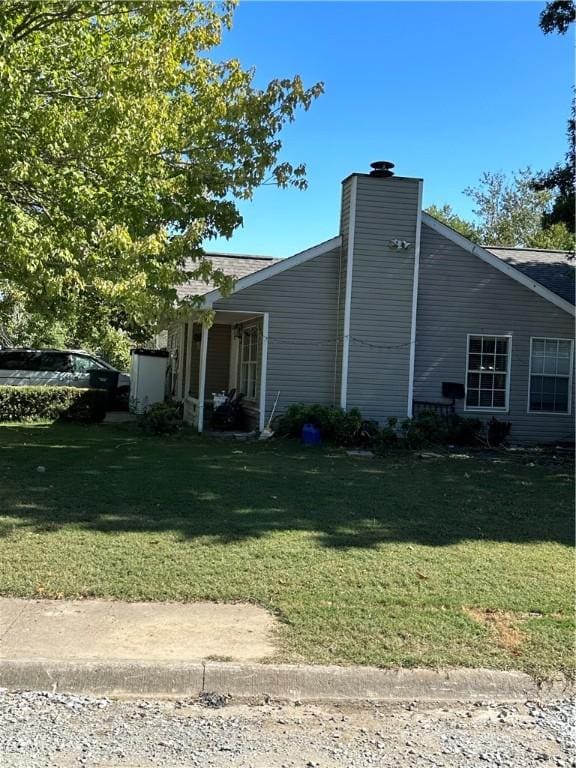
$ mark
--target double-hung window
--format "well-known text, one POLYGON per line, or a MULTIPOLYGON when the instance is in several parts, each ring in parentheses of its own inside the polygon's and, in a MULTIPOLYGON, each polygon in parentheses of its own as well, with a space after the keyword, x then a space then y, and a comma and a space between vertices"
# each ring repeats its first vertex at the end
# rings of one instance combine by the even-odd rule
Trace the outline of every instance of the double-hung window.
POLYGON ((531 342, 530 365, 529 400, 528 407, 529 412, 563 413, 570 414, 571 385, 573 346, 572 340, 552 338, 532 337, 531 342))
POLYGON ((466 395, 466 410, 483 410, 506 411, 508 407, 508 400, 510 367, 511 337, 507 336, 481 335, 468 335, 466 395))
POLYGON ((260 350, 260 334, 258 326, 252 326, 243 329, 241 337, 240 362, 240 390, 245 396, 247 400, 256 400, 259 392, 260 350))

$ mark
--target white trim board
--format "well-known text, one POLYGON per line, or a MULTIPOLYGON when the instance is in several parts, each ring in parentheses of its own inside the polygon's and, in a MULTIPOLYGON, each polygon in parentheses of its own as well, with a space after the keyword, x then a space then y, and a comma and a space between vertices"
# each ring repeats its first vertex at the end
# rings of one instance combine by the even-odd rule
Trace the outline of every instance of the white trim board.
POLYGON ((354 247, 355 239, 357 187, 357 176, 353 176, 351 181, 348 228, 348 234, 346 266, 345 301, 344 310, 342 361, 341 378, 340 407, 345 411, 347 403, 348 373, 350 341, 351 309, 354 247))
POLYGON ((480 246, 473 243, 462 235, 425 212, 422 212, 422 221, 434 231, 452 241, 463 249, 479 258, 555 305, 573 316, 576 316, 576 308, 567 301, 515 268, 480 246))
POLYGON ((413 418, 413 401, 414 385, 416 340, 417 310, 421 240, 422 208, 423 182, 421 179, 418 184, 418 208, 416 224, 415 252, 414 257, 413 283, 410 339, 409 362, 408 398, 407 411, 408 418, 413 418))
POLYGON ((209 330, 205 323, 202 327, 202 332, 200 353, 199 376, 198 407, 198 421, 197 430, 200 434, 204 429, 205 391, 207 359, 207 351, 209 336, 209 330))
MULTIPOLYGON (((338 236, 327 241, 287 258, 275 262, 267 267, 257 271, 237 280, 232 291, 229 295, 233 295, 239 291, 252 286, 281 273, 289 269, 300 265, 318 256, 323 255, 339 247, 341 243, 341 237, 338 236)), ((212 307, 215 302, 228 296, 222 296, 219 290, 214 290, 204 295, 205 307, 212 307)))
MULTIPOLYGON (((574 360, 574 339, 570 338, 539 336, 530 336, 530 351, 528 373, 528 393, 526 414, 535 415, 571 416, 572 412, 572 397, 573 386, 572 379, 574 360), (535 340, 565 341, 570 343, 570 348, 569 371, 568 375, 560 374, 561 378, 568 378, 568 411, 554 411, 530 410, 531 395, 532 376, 548 375, 552 376, 552 374, 546 374, 532 373, 533 344, 535 340)), ((555 378, 559 374, 554 374, 555 378)))
POLYGON ((261 359, 260 397, 259 402, 259 430, 262 431, 265 427, 266 405, 267 366, 268 356, 269 312, 263 313, 262 336, 261 359))

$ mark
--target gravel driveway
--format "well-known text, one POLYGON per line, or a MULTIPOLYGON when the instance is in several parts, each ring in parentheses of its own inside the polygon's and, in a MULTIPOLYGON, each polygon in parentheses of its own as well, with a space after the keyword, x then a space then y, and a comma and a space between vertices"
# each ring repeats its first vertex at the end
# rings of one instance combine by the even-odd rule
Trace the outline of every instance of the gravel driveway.
MULTIPOLYGON (((551 704, 498 705, 486 702, 472 706, 390 705, 357 707, 265 704, 260 706, 237 705, 232 702, 216 709, 190 701, 118 701, 60 694, 1 691, 0 696, 0 765, 4 768, 27 768, 83 766, 146 768, 153 766, 190 766, 222 768, 386 768, 428 768, 464 766, 482 768, 568 768, 576 765, 572 705, 567 701, 551 704)), ((219 704, 218 697, 209 698, 204 704, 219 704)))

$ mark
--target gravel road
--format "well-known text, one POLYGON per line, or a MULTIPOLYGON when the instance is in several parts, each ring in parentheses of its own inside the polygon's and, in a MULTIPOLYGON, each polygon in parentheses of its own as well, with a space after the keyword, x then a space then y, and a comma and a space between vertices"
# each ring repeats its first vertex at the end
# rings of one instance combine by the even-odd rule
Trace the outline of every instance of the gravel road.
POLYGON ((511 706, 485 702, 474 705, 367 705, 363 707, 264 704, 255 707, 230 703, 217 708, 205 705, 223 703, 213 696, 202 704, 190 701, 122 701, 49 693, 0 691, 0 765, 4 768, 27 768, 85 766, 113 768, 150 768, 154 766, 217 768, 435 768, 554 768, 576 767, 573 705, 567 701, 543 705, 528 703, 511 706))

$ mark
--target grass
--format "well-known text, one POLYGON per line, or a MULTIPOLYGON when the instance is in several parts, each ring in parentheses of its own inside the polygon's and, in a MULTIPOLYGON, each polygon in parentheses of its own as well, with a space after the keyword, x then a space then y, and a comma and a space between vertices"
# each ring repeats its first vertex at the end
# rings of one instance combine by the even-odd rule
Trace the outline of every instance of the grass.
POLYGON ((136 600, 250 600, 272 609, 280 617, 279 660, 388 666, 475 666, 522 669, 544 677, 557 670, 570 672, 573 666, 572 471, 564 462, 520 453, 493 454, 465 459, 446 456, 426 459, 410 454, 394 454, 381 459, 354 458, 337 449, 306 449, 285 441, 255 444, 195 437, 176 439, 147 438, 127 426, 0 425, 0 594, 25 597, 94 597, 136 600))

